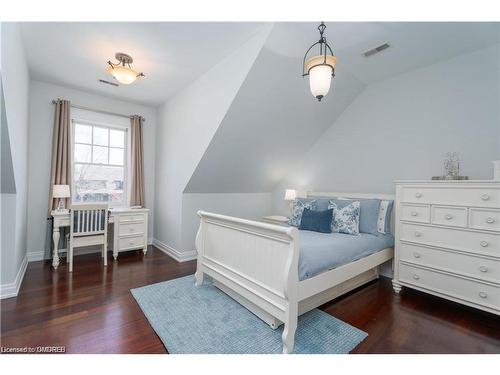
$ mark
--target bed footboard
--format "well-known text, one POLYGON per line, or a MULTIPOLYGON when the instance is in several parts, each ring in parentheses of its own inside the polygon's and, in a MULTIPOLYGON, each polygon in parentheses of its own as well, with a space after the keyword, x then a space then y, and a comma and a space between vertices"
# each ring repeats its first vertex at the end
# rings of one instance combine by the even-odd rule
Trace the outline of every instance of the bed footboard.
POLYGON ((196 239, 197 259, 196 284, 201 285, 204 275, 208 275, 218 283, 234 292, 265 313, 284 323, 283 338, 283 353, 289 353, 293 350, 298 311, 298 262, 299 256, 298 229, 291 227, 285 227, 200 211, 200 225, 196 239))

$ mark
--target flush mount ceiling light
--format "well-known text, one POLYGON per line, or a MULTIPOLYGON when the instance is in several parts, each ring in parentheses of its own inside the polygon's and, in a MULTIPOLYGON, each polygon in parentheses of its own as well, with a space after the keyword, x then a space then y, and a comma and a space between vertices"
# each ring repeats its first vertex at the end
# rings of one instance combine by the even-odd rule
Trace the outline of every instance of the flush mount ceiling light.
POLYGON ((108 60, 108 65, 107 70, 117 81, 123 84, 131 84, 139 78, 145 76, 142 72, 138 72, 131 68, 130 64, 133 62, 133 58, 127 54, 121 53, 116 53, 115 57, 119 62, 115 64, 108 60))
POLYGON ((317 98, 319 102, 329 91, 331 83, 331 79, 335 76, 335 66, 337 60, 333 53, 331 48, 328 44, 326 39, 323 35, 326 26, 322 21, 318 28, 320 35, 319 41, 310 46, 304 55, 303 64, 303 72, 302 76, 309 76, 310 89, 313 96, 317 98), (319 46, 319 54, 308 58, 308 54, 315 46, 319 46))

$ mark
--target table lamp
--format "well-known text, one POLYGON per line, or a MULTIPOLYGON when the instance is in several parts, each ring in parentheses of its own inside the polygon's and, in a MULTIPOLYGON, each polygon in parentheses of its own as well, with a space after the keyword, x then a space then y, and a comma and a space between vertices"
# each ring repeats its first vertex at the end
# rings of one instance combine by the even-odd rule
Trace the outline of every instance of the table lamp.
POLYGON ((53 198, 55 199, 59 199, 57 207, 57 212, 61 212, 65 211, 65 199, 70 197, 70 190, 69 185, 53 185, 53 198))
POLYGON ((290 209, 292 208, 293 202, 297 197, 297 191, 292 189, 286 189, 285 193, 284 200, 289 202, 290 209))

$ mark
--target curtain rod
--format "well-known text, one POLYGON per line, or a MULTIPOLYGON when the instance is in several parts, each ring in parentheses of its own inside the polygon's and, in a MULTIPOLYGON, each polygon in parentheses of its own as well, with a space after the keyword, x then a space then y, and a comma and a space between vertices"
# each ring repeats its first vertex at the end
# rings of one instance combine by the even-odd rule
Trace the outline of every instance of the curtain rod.
MULTIPOLYGON (((106 114, 123 117, 128 118, 132 118, 133 116, 103 110, 97 109, 92 108, 74 104, 70 104, 71 107, 84 110, 87 110, 100 113, 106 114)), ((52 104, 56 104, 58 100, 52 100, 52 104)), ((147 121, 144 117, 140 116, 138 116, 142 118, 143 122, 147 121)))

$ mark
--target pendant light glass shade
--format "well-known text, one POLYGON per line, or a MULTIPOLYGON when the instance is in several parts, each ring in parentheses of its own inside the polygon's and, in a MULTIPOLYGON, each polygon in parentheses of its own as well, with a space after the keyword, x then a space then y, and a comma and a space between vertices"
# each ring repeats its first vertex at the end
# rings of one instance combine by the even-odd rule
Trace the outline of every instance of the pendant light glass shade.
POLYGON ((138 76, 139 78, 140 73, 132 69, 125 66, 119 65, 115 65, 117 66, 108 66, 107 71, 119 82, 127 85, 132 83, 137 80, 138 76))
POLYGON ((323 97, 327 95, 329 91, 334 70, 336 62, 336 58, 333 56, 326 56, 322 55, 313 57, 306 62, 305 70, 309 73, 309 82, 311 94, 320 101, 323 97))
POLYGON ((108 61, 108 66, 106 70, 119 82, 126 85, 130 84, 134 82, 139 78, 144 76, 143 72, 138 72, 131 68, 130 64, 133 62, 133 58, 129 55, 119 52, 115 54, 115 58, 120 62, 116 63, 112 63, 111 61, 108 61))

